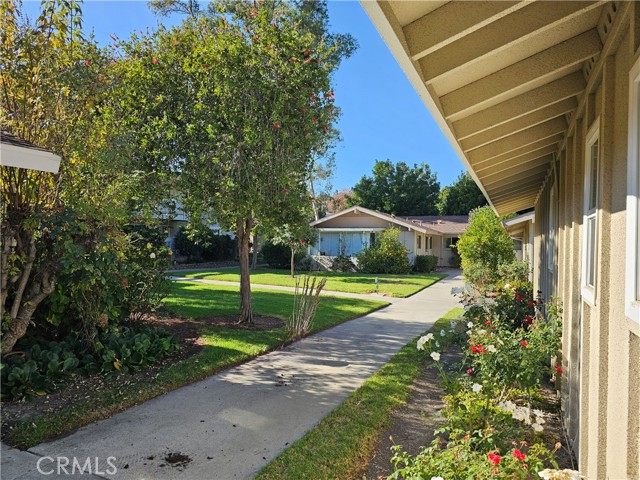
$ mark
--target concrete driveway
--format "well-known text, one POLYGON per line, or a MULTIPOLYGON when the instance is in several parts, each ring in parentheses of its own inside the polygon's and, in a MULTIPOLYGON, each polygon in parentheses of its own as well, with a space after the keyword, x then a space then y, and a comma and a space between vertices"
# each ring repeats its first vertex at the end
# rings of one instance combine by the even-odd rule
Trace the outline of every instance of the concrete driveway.
MULTIPOLYGON (((29 452, 38 456, 99 459, 101 469, 98 477, 120 479, 249 479, 284 449, 316 424, 382 366, 407 342, 427 329, 441 316, 459 304, 450 294, 450 288, 464 284, 456 270, 451 276, 409 298, 398 301, 383 309, 304 339, 283 350, 273 352, 189 386, 184 387, 103 420, 80 429, 70 436, 34 447, 29 452), (104 471, 108 457, 112 457, 118 473, 111 475, 104 471)), ((24 478, 53 478, 34 474, 24 478)))

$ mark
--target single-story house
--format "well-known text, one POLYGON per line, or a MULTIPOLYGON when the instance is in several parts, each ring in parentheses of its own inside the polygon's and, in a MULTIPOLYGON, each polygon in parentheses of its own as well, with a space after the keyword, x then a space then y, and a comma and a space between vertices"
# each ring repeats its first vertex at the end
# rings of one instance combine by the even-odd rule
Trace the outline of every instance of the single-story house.
POLYGON ((472 2, 443 1, 361 0, 361 4, 421 98, 495 211, 500 215, 534 209, 533 287, 542 291, 545 298, 558 297, 563 305, 562 370, 561 398, 564 422, 582 477, 590 479, 640 479, 640 1, 494 1, 472 2))
POLYGON ((400 230, 400 240, 407 250, 410 262, 413 263, 416 255, 434 255, 438 257, 438 266, 450 266, 449 261, 452 256, 451 245, 455 245, 460 235, 466 230, 468 223, 468 216, 395 216, 358 206, 354 206, 309 223, 318 231, 318 238, 315 244, 309 248, 309 254, 314 257, 334 257, 340 255, 353 257, 373 243, 377 234, 392 227, 400 230))

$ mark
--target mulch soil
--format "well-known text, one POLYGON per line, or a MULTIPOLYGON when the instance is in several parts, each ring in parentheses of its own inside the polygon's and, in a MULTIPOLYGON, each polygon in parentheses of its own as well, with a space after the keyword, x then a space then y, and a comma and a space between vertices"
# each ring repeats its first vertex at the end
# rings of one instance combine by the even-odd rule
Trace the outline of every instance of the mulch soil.
MULTIPOLYGON (((389 426, 379 433, 374 453, 369 460, 362 480, 374 480, 386 479, 393 471, 391 446, 400 444, 403 450, 414 456, 435 439, 434 432, 446 423, 442 413, 445 403, 443 399, 445 392, 440 386, 440 377, 437 369, 425 364, 420 375, 414 382, 410 396, 406 404, 392 413, 389 426)), ((558 398, 554 388, 550 384, 543 387, 541 409, 547 412, 545 427, 548 448, 553 449, 556 442, 560 442, 563 446, 555 455, 560 468, 575 468, 576 464, 570 451, 567 447, 558 404, 558 398)), ((455 351, 455 347, 451 347, 442 354, 441 361, 445 369, 449 370, 462 358, 460 353, 455 351)))
POLYGON ((1 429, 3 438, 15 424, 46 413, 54 413, 67 408, 71 405, 93 397, 102 390, 117 387, 126 387, 133 384, 145 383, 153 379, 163 370, 169 366, 199 353, 204 348, 199 335, 203 328, 211 326, 262 331, 278 328, 284 326, 284 322, 276 317, 254 316, 254 324, 250 325, 238 324, 238 315, 230 315, 200 318, 196 320, 168 315, 159 315, 144 320, 144 324, 160 327, 179 338, 181 346, 178 351, 143 370, 137 372, 115 376, 94 375, 88 376, 75 376, 67 385, 45 396, 41 396, 28 400, 2 401, 1 429))

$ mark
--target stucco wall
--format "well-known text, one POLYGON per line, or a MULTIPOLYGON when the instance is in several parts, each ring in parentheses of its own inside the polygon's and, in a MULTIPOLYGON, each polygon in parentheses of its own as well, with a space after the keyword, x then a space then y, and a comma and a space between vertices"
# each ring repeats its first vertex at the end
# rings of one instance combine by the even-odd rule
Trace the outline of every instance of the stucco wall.
MULTIPOLYGON (((556 295, 561 299, 564 310, 562 358, 564 367, 562 400, 566 423, 579 458, 580 469, 585 478, 640 479, 639 457, 640 445, 640 326, 626 317, 624 310, 624 274, 626 263, 624 244, 626 220, 626 191, 629 72, 638 55, 633 54, 638 44, 638 14, 624 20, 634 28, 625 30, 617 45, 603 61, 602 75, 592 85, 585 107, 576 118, 571 119, 570 133, 536 203, 535 228, 535 255, 534 282, 547 298, 556 295), (588 301, 581 291, 581 268, 583 261, 583 202, 585 147, 587 133, 597 119, 600 123, 600 170, 598 176, 597 249, 595 302, 588 301), (557 224, 553 229, 550 212, 556 208, 557 224), (552 236, 555 240, 556 249, 549 248, 552 236), (551 192, 554 187, 556 191, 555 200, 551 192), (553 259, 549 269, 549 256, 553 259)), ((639 11, 637 4, 631 11, 639 11)))
POLYGON ((365 213, 358 213, 350 212, 333 219, 329 219, 322 223, 320 226, 324 228, 337 228, 341 227, 346 228, 358 228, 362 227, 379 228, 389 228, 393 225, 387 220, 372 216, 365 213))

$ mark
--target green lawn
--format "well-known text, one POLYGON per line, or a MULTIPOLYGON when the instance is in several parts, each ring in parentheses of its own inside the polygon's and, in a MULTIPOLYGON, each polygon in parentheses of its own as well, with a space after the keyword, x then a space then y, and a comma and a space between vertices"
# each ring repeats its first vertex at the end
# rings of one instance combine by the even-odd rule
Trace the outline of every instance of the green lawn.
MULTIPOLYGON (((66 434, 82 426, 110 416, 115 413, 172 390, 207 377, 224 368, 241 363, 282 345, 286 337, 284 328, 267 331, 251 331, 218 327, 203 328, 200 339, 205 346, 200 353, 162 369, 154 378, 126 383, 131 377, 122 375, 123 383, 97 391, 87 392, 88 398, 67 407, 61 411, 43 414, 18 425, 4 440, 11 445, 23 448, 29 448, 53 437, 66 434)), ((239 288, 180 282, 174 282, 170 296, 164 301, 168 308, 180 315, 194 318, 237 313, 239 309, 239 288)), ((388 304, 384 302, 323 296, 320 301, 312 331, 321 330, 367 313, 388 304)), ((252 294, 254 310, 257 314, 274 316, 284 319, 290 315, 293 302, 293 293, 255 290, 252 294)))
MULTIPOLYGON (((446 276, 446 274, 433 273, 427 274, 413 274, 397 275, 381 274, 377 275, 356 273, 314 272, 328 279, 324 290, 354 293, 372 293, 376 291, 375 278, 379 277, 379 292, 395 297, 407 297, 431 285, 446 276)), ((291 277, 289 271, 263 268, 251 272, 251 283, 256 284, 286 286, 295 287, 295 279, 291 277)), ((171 272, 176 275, 194 278, 239 282, 240 280, 239 267, 229 269, 215 269, 203 271, 177 271, 171 272)))
MULTIPOLYGON (((391 412, 405 404, 409 396, 414 381, 420 373, 422 364, 428 357, 425 352, 419 352, 416 348, 417 337, 404 347, 378 372, 371 377, 315 427, 306 433, 303 438, 294 443, 266 466, 254 479, 259 480, 300 479, 336 479, 361 478, 366 468, 366 464, 375 447, 378 435, 388 424, 391 412)), ((449 328, 449 319, 454 319, 464 311, 460 308, 456 308, 448 313, 433 326, 432 331, 437 331, 442 328, 449 328)))

